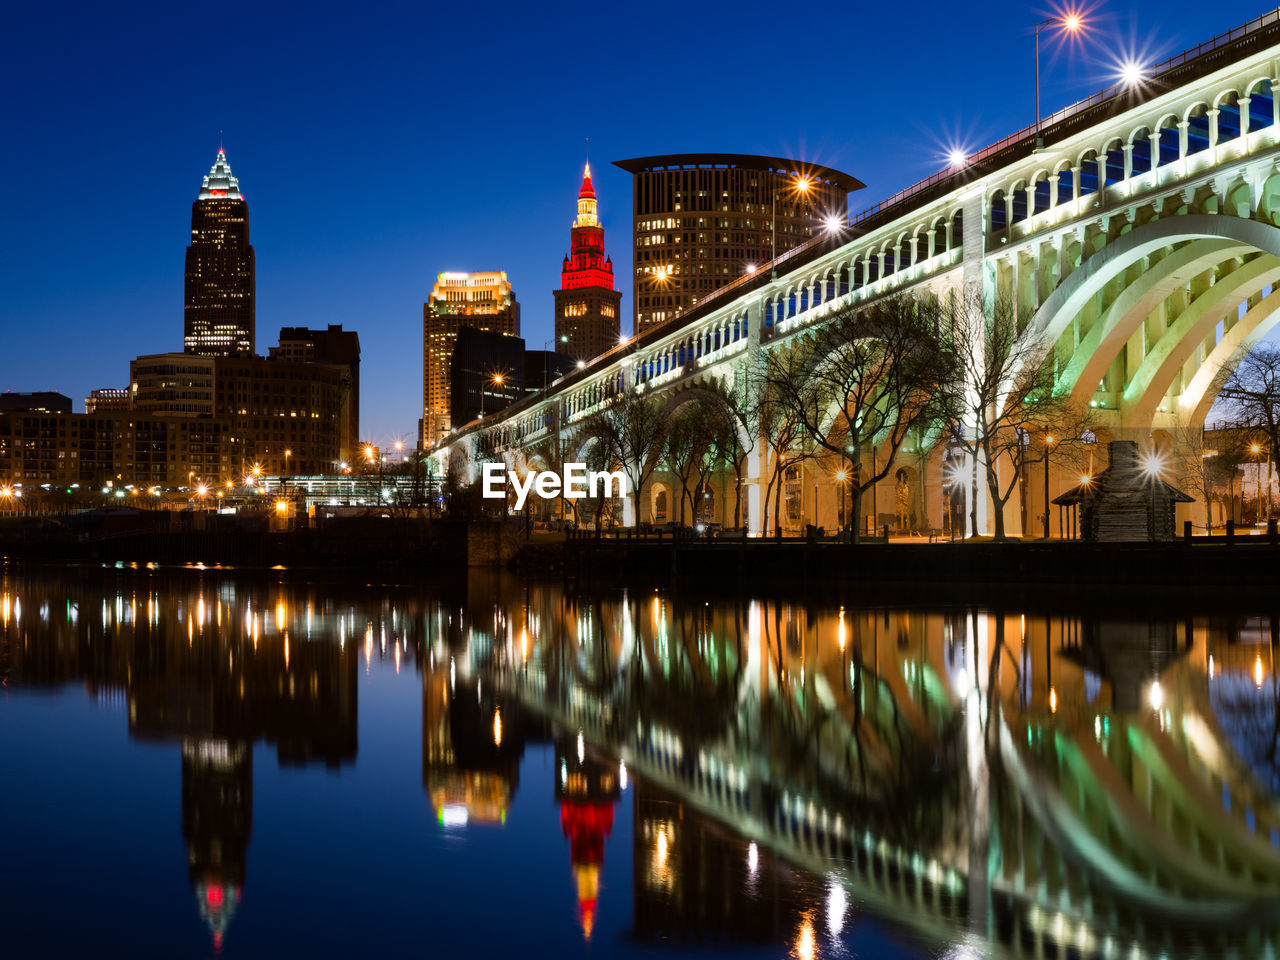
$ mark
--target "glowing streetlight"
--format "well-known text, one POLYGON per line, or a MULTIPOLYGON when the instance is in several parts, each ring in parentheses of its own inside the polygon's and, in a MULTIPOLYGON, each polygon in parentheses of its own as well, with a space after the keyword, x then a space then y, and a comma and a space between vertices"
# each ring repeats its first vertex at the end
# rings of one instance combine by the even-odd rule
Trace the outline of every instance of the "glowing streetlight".
POLYGON ((949 166, 955 169, 963 168, 967 161, 967 154, 961 147, 953 147, 948 152, 947 158, 949 166))
POLYGON ((583 360, 577 360, 577 369, 584 369, 586 366, 586 362, 583 360))
MULTIPOLYGON (((776 244, 776 202, 778 190, 776 185, 771 194, 771 280, 777 280, 776 261, 777 257, 776 244)), ((808 176, 802 175, 792 181, 793 188, 801 194, 807 194, 813 184, 814 179, 808 176)))
POLYGON ((1142 83, 1145 79, 1145 71, 1142 65, 1132 60, 1125 60, 1120 67, 1119 78, 1122 84, 1132 89, 1142 83))
POLYGON ((745 268, 746 275, 753 275, 757 269, 757 265, 754 263, 748 263, 745 268))
POLYGON ((845 223, 844 219, 833 214, 825 217, 823 222, 824 228, 828 234, 835 234, 843 230, 845 223))
POLYGON ((1076 34, 1083 28, 1084 22, 1078 13, 1071 12, 1063 16, 1050 18, 1036 24, 1034 32, 1035 56, 1035 105, 1036 113, 1035 124, 1036 150, 1042 149, 1044 145, 1040 124, 1040 80, 1039 35, 1045 27, 1056 26, 1070 34, 1076 34))

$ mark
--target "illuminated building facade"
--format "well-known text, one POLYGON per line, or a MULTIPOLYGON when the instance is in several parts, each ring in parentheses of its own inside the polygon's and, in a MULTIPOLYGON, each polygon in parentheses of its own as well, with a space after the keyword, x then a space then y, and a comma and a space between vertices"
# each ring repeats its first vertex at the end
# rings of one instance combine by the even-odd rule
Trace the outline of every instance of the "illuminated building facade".
POLYGON ((231 170, 224 151, 220 146, 214 165, 204 179, 197 199, 192 205, 191 242, 186 251, 184 299, 184 348, 187 353, 221 356, 254 354, 255 337, 255 259, 249 236, 249 217, 247 203, 231 170))
POLYGON ((432 446, 453 427, 450 407, 451 376, 450 365, 459 328, 468 326, 514 337, 520 336, 520 307, 504 270, 474 273, 441 272, 423 309, 424 354, 422 446, 432 446))
POLYGON ((599 220, 596 196, 588 163, 585 169, 578 200, 578 213, 571 230, 571 252, 562 262, 561 288, 553 292, 555 300, 555 330, 557 349, 577 359, 590 360, 618 343, 620 332, 620 291, 615 290, 612 260, 605 254, 603 229, 599 220))
POLYGON ((864 186, 855 178, 834 169, 784 158, 733 154, 684 154, 622 160, 615 164, 633 175, 634 333, 680 316, 712 292, 770 261, 775 244, 778 256, 816 236, 831 216, 843 223, 848 217, 848 193, 864 186))

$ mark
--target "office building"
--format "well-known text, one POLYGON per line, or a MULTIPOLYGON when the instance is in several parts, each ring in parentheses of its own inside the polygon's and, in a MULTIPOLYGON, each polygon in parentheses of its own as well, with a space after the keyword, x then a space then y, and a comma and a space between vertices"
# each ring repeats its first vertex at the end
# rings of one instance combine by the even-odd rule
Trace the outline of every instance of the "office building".
POLYGON ((423 416, 420 443, 424 448, 433 445, 455 425, 450 413, 450 365, 458 332, 464 325, 517 338, 520 333, 520 306, 504 271, 475 272, 441 272, 423 309, 424 352, 423 371, 423 416))
POLYGON ((726 284, 768 263, 774 254, 782 254, 816 236, 831 218, 843 224, 848 218, 848 193, 864 186, 853 177, 831 168, 778 157, 707 153, 660 156, 617 161, 615 165, 633 174, 633 331, 637 333, 676 318, 726 284))
POLYGON ((250 243, 247 202, 240 191, 237 178, 232 175, 224 150, 220 147, 212 169, 204 178, 198 197, 192 204, 191 242, 186 251, 184 298, 184 349, 186 353, 219 356, 253 354, 255 341, 255 271, 254 250, 250 243))
POLYGON ((557 349, 578 359, 590 360, 618 343, 620 335, 620 306, 621 292, 614 289, 613 265, 604 248, 604 231, 598 217, 597 199, 588 164, 585 168, 578 200, 578 211, 571 230, 571 252, 562 261, 561 288, 553 292, 555 300, 555 329, 557 349))
POLYGON ((303 327, 287 327, 280 330, 278 346, 269 349, 270 358, 297 362, 331 364, 346 367, 349 372, 349 404, 347 433, 352 447, 359 443, 360 356, 361 352, 359 337, 355 331, 345 331, 341 325, 329 324, 326 329, 311 329, 303 327))
POLYGON ((523 396, 525 385, 525 341, 521 338, 463 325, 458 331, 450 364, 450 409, 453 426, 461 426, 484 414, 493 414, 523 396))
POLYGON ((72 406, 71 399, 61 393, 50 391, 25 393, 5 392, 0 393, 0 414, 26 412, 70 413, 72 406))

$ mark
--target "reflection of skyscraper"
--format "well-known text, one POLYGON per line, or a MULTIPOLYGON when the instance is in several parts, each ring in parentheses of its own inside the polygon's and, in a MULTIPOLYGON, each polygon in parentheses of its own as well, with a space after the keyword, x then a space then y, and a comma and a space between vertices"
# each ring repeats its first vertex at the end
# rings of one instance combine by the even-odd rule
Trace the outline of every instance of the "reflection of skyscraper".
POLYGON ((562 830, 570 843, 570 855, 579 905, 579 920, 586 940, 592 935, 599 888, 599 877, 603 862, 605 841, 613 827, 614 807, 621 795, 617 766, 586 754, 581 734, 574 740, 560 736, 556 742, 556 764, 555 795, 560 805, 562 830))
POLYGON ((475 682, 463 682, 452 669, 423 672, 423 783, 440 825, 451 828, 469 823, 503 823, 519 782, 519 763, 525 749, 522 717, 516 707, 487 697, 478 697, 475 682))
POLYGON ((197 897, 198 907, 213 936, 215 946, 219 946, 239 902, 245 878, 247 852, 252 826, 252 747, 247 741, 192 738, 182 742, 182 798, 183 832, 187 845, 189 880, 197 897))
POLYGON ((766 851, 720 829, 714 822, 673 797, 639 780, 634 785, 634 932, 639 939, 651 941, 782 942, 800 925, 805 903, 790 874, 779 870, 766 851), (705 896, 712 889, 718 896, 705 896))

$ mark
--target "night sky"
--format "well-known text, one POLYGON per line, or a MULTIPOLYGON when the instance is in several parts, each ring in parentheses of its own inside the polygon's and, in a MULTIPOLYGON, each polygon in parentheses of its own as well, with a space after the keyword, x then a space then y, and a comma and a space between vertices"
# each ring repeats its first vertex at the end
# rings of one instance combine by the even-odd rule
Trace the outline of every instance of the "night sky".
MULTIPOLYGON (((9 9, 0 49, 5 106, 0 138, 6 194, 0 255, 0 390, 59 390, 80 410, 90 388, 125 385, 132 356, 182 349, 183 262, 192 202, 222 140, 249 203, 257 266, 257 349, 264 354, 282 326, 340 323, 359 332, 363 349, 362 433, 376 442, 414 438, 421 407, 421 305, 438 271, 505 269, 523 307, 523 334, 534 349, 552 336, 553 304, 588 137, 607 244, 623 292, 624 329, 630 329, 630 178, 610 161, 653 154, 710 150, 791 156, 844 169, 868 184, 849 204, 857 212, 942 167, 950 144, 977 149, 1033 121, 1032 24, 1060 9, 1019 4, 770 4, 372 3, 357 4, 21 4, 9 9)), ((1172 1, 1158 5, 1120 2, 1086 8, 1091 36, 1073 43, 1042 33, 1042 113, 1110 86, 1126 54, 1151 64, 1264 13, 1265 5, 1172 1)))

